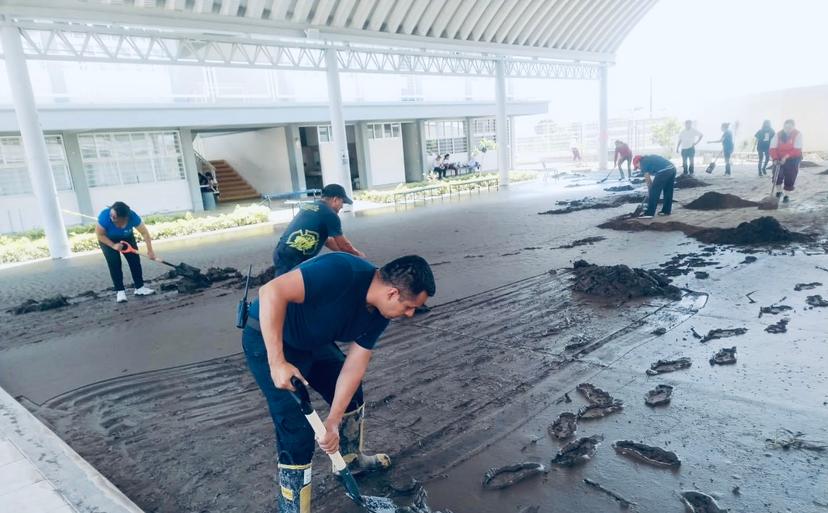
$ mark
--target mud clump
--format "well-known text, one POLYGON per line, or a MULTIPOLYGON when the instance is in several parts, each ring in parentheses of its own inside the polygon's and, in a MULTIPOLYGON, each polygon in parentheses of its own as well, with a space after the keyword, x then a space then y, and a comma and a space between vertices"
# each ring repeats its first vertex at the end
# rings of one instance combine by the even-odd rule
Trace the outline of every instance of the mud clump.
POLYGON ((567 351, 573 351, 582 349, 594 341, 592 338, 581 335, 577 335, 570 338, 569 343, 563 348, 567 351))
POLYGON ((611 414, 623 410, 623 401, 619 400, 612 400, 612 402, 605 404, 591 404, 579 410, 578 415, 579 420, 591 420, 601 418, 611 414))
POLYGON ((754 244, 801 242, 811 241, 813 237, 809 235, 791 231, 783 227, 775 217, 764 216, 741 224, 734 228, 708 228, 699 230, 689 235, 704 243, 741 245, 754 244))
POLYGON ((396 513, 453 513, 449 510, 439 511, 435 511, 430 508, 427 502, 427 493, 425 489, 422 485, 419 485, 411 505, 403 507, 397 508, 396 513))
POLYGON ((679 175, 675 181, 675 188, 683 189, 703 187, 710 186, 710 184, 706 182, 699 180, 692 176, 688 175, 679 175))
POLYGON ((828 301, 824 300, 821 295, 813 295, 807 297, 806 302, 809 306, 814 307, 828 307, 828 301))
POLYGON ((238 280, 242 278, 242 274, 236 269, 232 267, 216 268, 218 267, 210 267, 204 275, 206 279, 213 283, 231 280, 238 280))
POLYGON ((622 192, 631 191, 635 188, 631 185, 623 185, 621 186, 615 186, 603 189, 606 191, 609 192, 622 192))
POLYGON ((715 210, 754 207, 759 204, 756 202, 745 200, 738 196, 730 194, 725 194, 712 191, 708 191, 698 198, 685 205, 684 208, 694 210, 715 210))
POLYGON ((726 338, 743 335, 747 332, 747 328, 735 328, 721 329, 717 328, 709 331, 705 336, 701 338, 700 342, 705 343, 711 340, 726 338))
POLYGON ((655 466, 677 468, 681 465, 681 461, 674 452, 665 450, 661 448, 627 440, 622 440, 614 443, 613 447, 617 453, 655 466))
POLYGON ((494 490, 506 488, 531 477, 548 472, 541 463, 527 462, 518 464, 510 465, 497 468, 490 468, 485 474, 482 481, 482 485, 484 489, 494 490))
POLYGON ((690 357, 682 357, 675 360, 659 360, 651 364, 650 368, 645 372, 649 375, 656 375, 684 369, 691 367, 692 363, 690 357))
POLYGON ((629 299, 643 297, 661 296, 678 301, 681 297, 681 290, 670 284, 670 280, 656 273, 638 268, 631 268, 622 264, 611 266, 601 266, 590 264, 583 260, 579 260, 574 263, 575 278, 571 289, 590 295, 611 298, 622 298, 629 299))
POLYGON ((774 334, 781 334, 787 332, 787 326, 790 320, 786 319, 780 319, 778 322, 768 326, 765 329, 766 332, 774 334))
MULTIPOLYGON (((250 282, 250 287, 258 287, 263 285, 267 283, 276 277, 275 272, 275 266, 270 266, 260 273, 255 275, 251 275, 250 282)), ((243 283, 241 286, 243 287, 243 283)))
POLYGON ((792 307, 785 305, 772 305, 765 307, 760 307, 759 319, 764 315, 776 315, 788 311, 792 310, 792 307))
POLYGON ((709 274, 708 272, 700 271, 696 271, 695 270, 694 275, 696 279, 707 279, 709 278, 709 274))
POLYGON ((554 209, 538 213, 541 215, 552 215, 565 214, 578 211, 592 209, 603 209, 614 208, 633 203, 640 203, 647 197, 643 194, 635 193, 637 194, 626 194, 602 198, 584 198, 579 200, 565 201, 558 201, 556 204, 565 208, 554 209))
POLYGON ((659 327, 651 332, 651 334, 657 336, 661 336, 667 333, 667 329, 663 327, 659 327))
POLYGON ((684 491, 680 493, 680 497, 688 513, 728 513, 728 510, 720 508, 714 498, 706 494, 696 491, 684 491))
POLYGON ((828 450, 828 445, 821 442, 811 441, 804 438, 805 433, 801 432, 794 432, 786 429, 782 429, 777 434, 777 438, 770 438, 766 439, 766 444, 772 448, 780 448, 784 450, 796 449, 807 450, 818 452, 822 452, 828 450))
POLYGON ((740 262, 740 264, 748 264, 755 263, 758 259, 757 257, 749 255, 745 257, 743 261, 740 262))
POLYGON ((606 494, 616 500, 619 504, 622 509, 629 509, 629 508, 637 505, 636 503, 628 500, 616 493, 610 490, 599 484, 599 483, 588 478, 584 478, 583 482, 591 487, 596 489, 606 494))
POLYGON ((595 236, 582 239, 576 240, 569 244, 556 247, 555 249, 570 249, 576 247, 587 245, 592 245, 597 242, 605 240, 606 238, 602 236, 595 236))
POLYGON ((709 361, 711 365, 730 365, 736 363, 736 347, 734 346, 730 348, 724 348, 720 349, 717 353, 712 356, 709 361))
POLYGON ((576 390, 582 394, 590 404, 605 405, 611 404, 613 400, 612 396, 607 392, 590 383, 582 383, 576 386, 576 390))
POLYGON ((647 392, 644 397, 646 406, 654 407, 668 404, 671 400, 673 389, 673 387, 669 385, 660 384, 653 389, 647 392))
POLYGON ((46 311, 70 306, 67 296, 59 295, 40 300, 28 299, 19 305, 6 311, 15 315, 19 315, 39 311, 46 311))
POLYGON ((795 291, 810 290, 822 285, 822 283, 818 282, 811 282, 809 283, 799 283, 795 285, 794 289, 795 291))
POLYGON ((552 464, 562 466, 569 467, 584 463, 590 459, 596 453, 598 445, 603 441, 603 436, 599 435, 594 435, 590 437, 583 437, 573 441, 561 447, 554 459, 552 459, 552 464))
POLYGON ((565 439, 573 436, 577 431, 577 415, 570 412, 562 412, 548 429, 548 432, 554 437, 558 439, 565 439))

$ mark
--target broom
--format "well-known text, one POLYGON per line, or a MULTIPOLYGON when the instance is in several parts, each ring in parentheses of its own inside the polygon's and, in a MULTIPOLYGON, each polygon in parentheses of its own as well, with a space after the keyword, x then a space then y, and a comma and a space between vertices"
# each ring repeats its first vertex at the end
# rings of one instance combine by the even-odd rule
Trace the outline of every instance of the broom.
POLYGON ((759 210, 774 210, 779 208, 779 201, 774 192, 778 175, 780 171, 780 166, 777 160, 773 162, 772 183, 771 191, 769 195, 761 199, 758 206, 759 210))

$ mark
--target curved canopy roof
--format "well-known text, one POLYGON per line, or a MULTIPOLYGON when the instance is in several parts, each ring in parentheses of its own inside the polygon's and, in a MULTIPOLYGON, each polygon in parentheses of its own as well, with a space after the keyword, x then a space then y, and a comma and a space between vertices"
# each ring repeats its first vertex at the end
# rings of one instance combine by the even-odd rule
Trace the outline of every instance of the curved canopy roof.
POLYGON ((605 62, 614 60, 614 54, 627 35, 658 0, 85 0, 0 0, 0 7, 4 12, 37 14, 77 21, 104 21, 147 25, 184 26, 209 30, 236 30, 259 34, 278 34, 295 37, 320 37, 326 39, 426 48, 605 62))

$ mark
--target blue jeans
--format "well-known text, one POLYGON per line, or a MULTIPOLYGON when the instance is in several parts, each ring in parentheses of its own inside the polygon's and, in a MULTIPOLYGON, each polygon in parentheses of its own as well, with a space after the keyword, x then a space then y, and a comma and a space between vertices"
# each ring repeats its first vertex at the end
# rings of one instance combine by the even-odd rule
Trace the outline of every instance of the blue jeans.
MULTIPOLYGON (((304 465, 311 462, 315 446, 314 433, 295 401, 288 391, 276 388, 271 378, 265 345, 261 332, 249 326, 244 329, 242 336, 242 344, 248 365, 254 378, 266 400, 276 434, 278 459, 280 463, 290 465, 304 465)), ((317 391, 329 405, 333 401, 337 380, 346 356, 333 342, 327 345, 311 350, 301 350, 285 344, 283 348, 286 360, 298 368, 313 389, 317 391)), ((351 413, 364 403, 361 385, 357 390, 346 411, 351 413)))
POLYGON ((760 173, 764 173, 766 171, 769 161, 769 148, 761 147, 757 147, 758 155, 758 169, 760 173))
POLYGON ((694 174, 694 167, 695 147, 690 148, 681 150, 682 163, 683 169, 684 174, 694 174))
POLYGON ((671 213, 676 172, 675 168, 660 172, 653 178, 649 194, 647 209, 645 215, 651 216, 655 215, 655 212, 659 199, 663 191, 664 200, 661 212, 667 214, 671 213))

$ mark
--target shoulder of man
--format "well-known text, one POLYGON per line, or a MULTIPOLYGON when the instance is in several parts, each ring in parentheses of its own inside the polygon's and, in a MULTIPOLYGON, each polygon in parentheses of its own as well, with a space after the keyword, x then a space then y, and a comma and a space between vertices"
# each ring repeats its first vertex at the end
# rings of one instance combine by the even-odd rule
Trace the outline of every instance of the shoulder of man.
POLYGON ((99 213, 97 221, 103 226, 106 226, 110 218, 109 217, 109 208, 105 208, 99 213))

